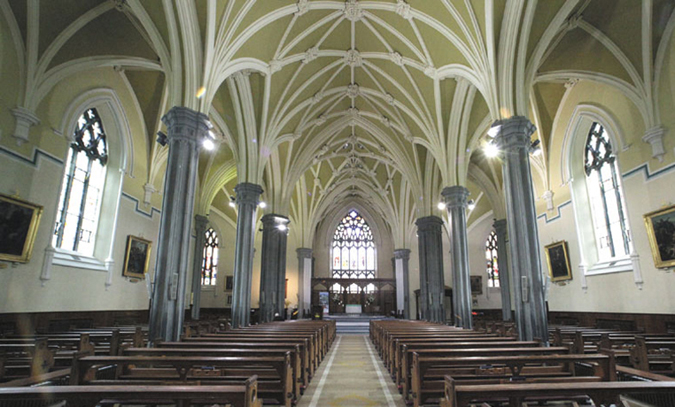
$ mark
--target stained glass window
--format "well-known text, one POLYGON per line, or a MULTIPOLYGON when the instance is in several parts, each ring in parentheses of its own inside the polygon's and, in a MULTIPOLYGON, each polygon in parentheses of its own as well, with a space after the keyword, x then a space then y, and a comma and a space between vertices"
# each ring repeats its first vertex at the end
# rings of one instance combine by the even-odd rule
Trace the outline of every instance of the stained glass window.
POLYGON ((375 249, 372 232, 368 224, 357 211, 352 210, 344 217, 337 227, 334 234, 332 245, 332 262, 333 278, 375 278, 375 249))
POLYGON ((203 250, 203 257, 201 274, 202 276, 202 285, 216 285, 218 262, 218 251, 219 239, 213 228, 209 228, 205 233, 205 242, 203 250))
POLYGON ((89 256, 93 255, 100 208, 106 173, 106 166, 108 155, 106 137, 102 122, 96 109, 90 108, 83 113, 78 120, 66 163, 66 170, 60 195, 59 204, 53 238, 54 247, 70 250, 89 256))
POLYGON ((587 177, 587 186, 591 208, 599 259, 604 260, 629 255, 632 247, 630 231, 626 216, 624 198, 618 175, 617 165, 610 139, 602 125, 594 122, 588 135, 585 151, 585 162, 584 166, 587 177))
POLYGON ((491 231, 487 239, 486 243, 485 258, 486 256, 488 278, 487 281, 488 287, 500 287, 499 273, 498 260, 498 254, 497 247, 498 249, 497 236, 495 231, 491 231))

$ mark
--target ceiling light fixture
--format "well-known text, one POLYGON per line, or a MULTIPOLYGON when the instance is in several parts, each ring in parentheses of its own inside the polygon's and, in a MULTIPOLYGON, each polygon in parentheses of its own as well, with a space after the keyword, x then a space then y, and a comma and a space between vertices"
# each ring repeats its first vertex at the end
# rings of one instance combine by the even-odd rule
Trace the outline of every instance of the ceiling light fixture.
POLYGON ((445 210, 446 208, 446 204, 443 202, 439 202, 437 205, 438 209, 441 210, 445 210))
POLYGON ((475 201, 472 199, 470 199, 467 203, 467 208, 469 211, 473 211, 475 209, 476 205, 475 201))
POLYGON ((230 196, 229 206, 233 208, 235 208, 236 207, 235 198, 236 197, 230 196))
POLYGON ((498 156, 500 151, 496 144, 492 142, 487 142, 489 143, 486 143, 483 149, 486 156, 490 158, 493 158, 498 156))
POLYGON ((287 231, 288 229, 288 227, 284 224, 278 224, 277 227, 278 230, 283 231, 287 231))
POLYGON ((260 201, 258 204, 259 207, 263 209, 266 208, 267 204, 263 201, 260 201))

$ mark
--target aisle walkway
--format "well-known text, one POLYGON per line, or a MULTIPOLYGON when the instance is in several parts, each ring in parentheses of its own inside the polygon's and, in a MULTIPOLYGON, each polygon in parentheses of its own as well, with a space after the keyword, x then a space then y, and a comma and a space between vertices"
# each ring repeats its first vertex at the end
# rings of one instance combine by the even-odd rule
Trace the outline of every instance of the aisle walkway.
POLYGON ((358 407, 401 407, 406 406, 367 335, 339 335, 328 354, 317 371, 309 387, 296 407, 339 407, 343 406, 358 407))

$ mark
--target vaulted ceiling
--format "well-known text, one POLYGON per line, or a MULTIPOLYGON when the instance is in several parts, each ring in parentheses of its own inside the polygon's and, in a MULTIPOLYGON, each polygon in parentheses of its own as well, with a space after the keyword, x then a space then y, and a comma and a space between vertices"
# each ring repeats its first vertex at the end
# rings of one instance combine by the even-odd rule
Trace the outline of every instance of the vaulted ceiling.
POLYGON ((262 184, 270 211, 290 216, 300 245, 311 245, 316 224, 327 214, 352 199, 369 206, 387 222, 398 248, 407 246, 415 218, 433 213, 443 186, 466 185, 479 204, 471 216, 477 217, 490 210, 504 214, 500 164, 485 157, 480 148, 490 124, 497 119, 522 114, 534 122, 545 153, 532 162, 542 185, 548 184, 547 147, 553 122, 567 87, 579 80, 595 81, 618 89, 637 106, 647 129, 659 124, 655 91, 664 52, 673 30, 672 0, 345 0, 199 0, 195 1, 143 0, 0 0, 0 6, 18 51, 24 89, 18 104, 34 110, 58 81, 84 71, 107 66, 116 68, 134 91, 147 130, 143 142, 149 145, 147 182, 159 185, 167 152, 152 140, 161 127, 160 116, 174 105, 182 105, 208 113, 223 144, 214 152, 201 154, 199 212, 217 211, 234 223, 236 216, 227 204, 238 181, 262 184))

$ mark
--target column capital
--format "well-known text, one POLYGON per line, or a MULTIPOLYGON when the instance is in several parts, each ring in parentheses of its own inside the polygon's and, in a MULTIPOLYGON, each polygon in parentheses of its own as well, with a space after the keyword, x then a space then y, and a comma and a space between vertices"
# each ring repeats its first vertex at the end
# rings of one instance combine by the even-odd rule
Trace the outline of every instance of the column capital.
POLYGON ((446 207, 451 208, 466 208, 468 204, 468 197, 470 194, 469 190, 463 186, 459 185, 455 185, 457 186, 446 187, 442 190, 441 195, 443 196, 446 207))
POLYGON ((410 257, 410 249, 395 249, 394 251, 394 255, 395 259, 399 259, 408 260, 410 257))
POLYGON ((16 122, 15 130, 13 135, 16 139, 17 145, 21 145, 29 140, 29 133, 30 127, 40 124, 40 121, 34 112, 24 107, 18 106, 10 111, 15 118, 16 122))
POLYGON ((203 232, 205 231, 207 227, 209 222, 208 217, 207 217, 203 215, 195 215, 194 220, 195 218, 195 229, 197 233, 203 232))
POLYGON ((196 142, 200 140, 212 127, 208 117, 204 114, 185 107, 178 106, 174 106, 161 118, 162 122, 167 126, 169 140, 175 139, 179 139, 196 142))
POLYGON ((443 220, 439 217, 435 216, 425 216, 427 217, 418 218, 415 223, 417 226, 419 231, 426 231, 439 230, 443 224, 443 220))
POLYGON ((493 227, 495 230, 497 234, 504 233, 506 232, 507 228, 507 223, 506 219, 498 219, 500 220, 495 219, 493 223, 493 227))
POLYGON ((313 253, 312 249, 310 248, 297 248, 296 251, 298 259, 311 258, 313 253))
POLYGON ((247 204, 258 205, 260 195, 264 192, 261 186, 256 184, 243 182, 238 184, 233 188, 236 194, 236 203, 240 205, 243 204, 247 204))
POLYGON ((273 227, 278 225, 282 225, 287 226, 290 222, 289 218, 281 215, 275 214, 265 214, 261 219, 264 228, 273 227))
POLYGON ((529 119, 523 116, 513 116, 513 117, 496 121, 493 123, 492 128, 497 128, 497 135, 494 140, 502 151, 517 150, 521 148, 525 148, 529 150, 531 143, 531 136, 536 129, 529 119))

